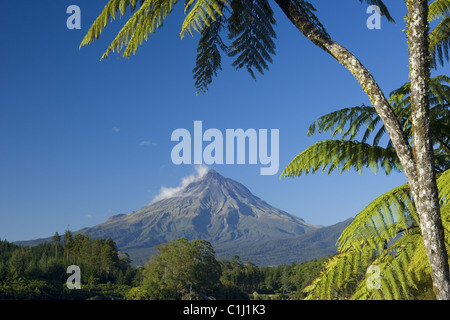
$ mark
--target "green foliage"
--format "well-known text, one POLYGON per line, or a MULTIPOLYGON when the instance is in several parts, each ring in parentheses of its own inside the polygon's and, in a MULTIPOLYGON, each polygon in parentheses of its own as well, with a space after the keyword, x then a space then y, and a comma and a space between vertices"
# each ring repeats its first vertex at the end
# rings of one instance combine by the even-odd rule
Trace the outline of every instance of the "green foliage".
POLYGON ((120 252, 119 259, 114 262, 107 277, 103 268, 106 264, 100 261, 110 259, 109 250, 114 244, 112 240, 104 239, 92 240, 88 236, 74 235, 68 231, 64 236, 64 241, 58 246, 58 259, 55 258, 55 243, 45 243, 30 248, 16 245, 5 241, 0 241, 0 299, 102 300, 188 299, 220 299, 237 300, 260 299, 302 299, 304 295, 299 290, 319 272, 326 258, 316 259, 306 262, 261 268, 250 262, 243 263, 237 255, 231 260, 216 261, 214 250, 209 242, 202 240, 189 241, 184 238, 158 246, 158 253, 153 256, 145 267, 132 267, 126 254, 120 252), (68 275, 65 268, 74 263, 79 263, 82 277, 81 289, 68 290, 66 283, 68 275), (103 250, 97 251, 92 248, 99 244, 103 244, 103 250), (89 256, 94 251, 98 258, 89 256))
POLYGON ((206 296, 212 293, 215 285, 219 280, 221 269, 219 264, 215 257, 214 252, 210 243, 204 240, 195 240, 191 242, 184 238, 180 238, 175 241, 160 245, 157 254, 151 257, 150 261, 146 266, 143 273, 142 290, 146 299, 168 300, 171 299, 193 299, 199 296, 206 296))
POLYGON ((221 282, 228 285, 228 287, 234 288, 238 291, 244 292, 250 294, 258 290, 260 283, 263 279, 263 275, 261 272, 259 267, 249 262, 245 263, 245 264, 240 261, 239 257, 235 256, 235 258, 231 261, 221 261, 222 269, 221 282))
POLYGON ((20 246, 4 241, 0 241, 0 299, 86 299, 94 297, 123 299, 130 286, 135 283, 136 269, 130 266, 130 260, 126 254, 120 254, 117 250, 114 242, 110 239, 90 239, 90 237, 79 234, 72 236, 71 232, 67 231, 64 236, 64 244, 61 243, 61 237, 56 233, 51 243, 46 243, 31 247, 20 246), (79 265, 81 272, 82 290, 69 290, 66 286, 66 281, 69 276, 66 272, 68 265, 79 265))
MULTIPOLYGON (((408 184, 393 189, 377 198, 361 211, 343 232, 338 240, 338 253, 329 260, 321 272, 301 293, 308 299, 434 299, 431 277, 418 219, 408 184), (380 270, 380 289, 373 289, 367 285, 373 275, 365 273, 371 265, 376 265, 380 270)), ((321 117, 310 126, 308 134, 329 132, 333 138, 341 134, 342 139, 321 141, 308 148, 297 156, 281 174, 287 177, 296 177, 310 172, 314 173, 321 168, 329 173, 337 169, 341 172, 352 168, 360 172, 368 166, 376 173, 380 167, 388 174, 394 169, 398 171, 403 169, 389 138, 385 148, 379 146, 386 131, 373 107, 363 105, 357 107, 341 109, 321 117), (368 144, 371 135, 374 139, 368 144), (359 135, 361 141, 356 140, 359 135)), ((430 120, 434 146, 435 165, 441 206, 440 210, 447 243, 450 235, 449 223, 450 171, 450 128, 449 124, 450 78, 442 75, 429 80, 430 94, 430 120)), ((408 139, 413 147, 410 92, 410 82, 392 92, 389 100, 408 139)))
MULTIPOLYGON (((152 34, 162 26, 164 20, 172 11, 178 0, 144 0, 140 2, 140 6, 126 23, 119 33, 106 50, 101 59, 108 57, 111 52, 121 52, 124 48, 123 56, 128 57, 135 53, 138 48, 144 41, 148 40, 149 34, 152 34)), ((137 6, 137 0, 128 1, 126 0, 110 0, 101 13, 96 19, 90 28, 88 32, 82 41, 79 47, 91 43, 97 39, 109 21, 116 18, 118 11, 120 11, 120 16, 124 15, 129 6, 133 12, 137 6)))
POLYGON ((386 17, 390 22, 396 22, 390 14, 388 9, 384 3, 380 0, 360 0, 361 3, 365 2, 366 3, 370 5, 375 5, 379 7, 382 15, 386 17))
MULTIPOLYGON (((341 134, 341 140, 330 139, 318 142, 296 156, 280 175, 287 177, 296 177, 310 172, 314 173, 321 168, 323 173, 328 168, 328 174, 339 168, 341 172, 353 169, 360 173, 365 168, 370 168, 375 174, 381 167, 387 175, 393 170, 401 172, 402 166, 389 138, 386 147, 381 147, 380 143, 386 132, 385 128, 376 112, 374 107, 362 105, 350 108, 346 108, 324 115, 311 124, 308 131, 308 135, 329 132, 333 138, 341 134), (368 143, 369 138, 374 135, 372 143, 368 143), (356 140, 359 134, 362 140, 356 140)), ((435 145, 434 149, 436 168, 441 173, 450 167, 449 157, 450 153, 450 127, 449 123, 450 113, 449 105, 450 97, 450 78, 442 75, 430 80, 430 113, 431 129, 435 145)), ((410 82, 392 92, 389 100, 409 140, 413 145, 410 105, 410 82)))
POLYGON ((324 173, 328 167, 328 174, 339 168, 341 172, 348 171, 352 168, 361 173, 364 167, 370 167, 376 174, 380 165, 388 175, 392 169, 401 170, 401 165, 394 148, 384 148, 377 146, 372 146, 368 144, 355 141, 339 140, 327 140, 318 142, 295 157, 282 173, 286 177, 295 177, 299 176, 303 173, 307 174, 310 172, 314 173, 321 168, 324 173))
MULTIPOLYGON (((237 69, 244 68, 255 78, 255 70, 262 74, 268 69, 268 64, 272 62, 272 57, 275 53, 275 42, 276 34, 273 27, 276 23, 272 8, 267 0, 186 0, 183 5, 186 16, 181 26, 180 38, 188 34, 193 36, 194 30, 201 34, 197 50, 196 66, 193 71, 197 93, 204 93, 219 69, 221 64, 221 50, 233 59, 232 65, 237 69), (228 37, 232 42, 227 45, 223 44, 220 32, 228 28, 228 37)), ((128 57, 158 29, 162 27, 163 21, 172 11, 178 0, 109 0, 100 14, 94 21, 81 43, 80 47, 91 43, 98 38, 108 23, 118 16, 123 17, 128 9, 133 13, 104 53, 102 59, 107 57, 112 52, 123 52, 121 56, 128 57)), ((322 33, 328 35, 315 13, 316 10, 311 3, 305 0, 294 0, 293 4, 300 14, 322 33)), ((382 0, 359 0, 363 2, 380 6, 382 14, 386 16, 389 21, 394 21, 382 0)))
POLYGON ((216 21, 218 16, 223 16, 222 10, 223 10, 223 4, 230 5, 226 0, 222 0, 218 2, 214 0, 196 0, 198 1, 190 0, 186 0, 185 3, 185 13, 191 9, 191 11, 187 14, 185 19, 182 25, 182 29, 180 33, 180 37, 183 38, 186 33, 190 34, 192 36, 194 31, 201 33, 205 27, 210 27, 212 21, 216 21), (192 8, 192 6, 195 1, 195 4, 192 8))
POLYGON ((225 25, 225 19, 223 16, 219 16, 216 20, 212 21, 210 25, 204 29, 199 40, 197 50, 196 65, 193 71, 195 81, 195 85, 198 93, 202 93, 206 92, 208 86, 212 81, 213 76, 217 76, 217 71, 221 69, 221 62, 222 60, 220 51, 228 52, 228 47, 224 43, 221 36, 221 33, 225 25))
MULTIPOLYGON (((338 241, 338 254, 334 256, 328 261, 318 277, 307 287, 302 291, 307 295, 307 299, 434 299, 430 271, 417 216, 407 184, 393 189, 376 199, 357 215, 355 219, 344 231, 338 241), (372 274, 366 274, 366 269, 373 264, 380 268, 380 288, 372 288, 366 284, 372 274)), ((448 200, 450 193, 450 169, 438 177, 439 198, 441 205, 441 214, 445 235, 447 252, 450 248, 450 206, 448 200)))
POLYGON ((442 19, 441 20, 436 27, 430 32, 429 39, 429 49, 432 56, 432 66, 437 67, 438 61, 443 67, 445 60, 449 61, 450 35, 450 0, 436 0, 429 4, 429 15, 428 19, 430 22, 442 19))
POLYGON ((273 40, 276 36, 273 27, 275 21, 271 7, 266 0, 235 0, 231 2, 232 14, 228 21, 229 37, 232 41, 229 54, 230 57, 236 57, 232 65, 238 69, 245 67, 253 78, 256 78, 253 69, 254 67, 259 73, 264 74, 264 69, 268 69, 267 62, 272 63, 271 55, 275 55, 275 44, 273 40))

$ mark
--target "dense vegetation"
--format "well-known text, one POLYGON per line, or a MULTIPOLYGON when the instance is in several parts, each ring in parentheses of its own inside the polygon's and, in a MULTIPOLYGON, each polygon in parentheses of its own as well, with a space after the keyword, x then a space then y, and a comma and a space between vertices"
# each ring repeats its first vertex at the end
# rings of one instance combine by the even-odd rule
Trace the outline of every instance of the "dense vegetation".
POLYGON ((144 267, 133 266, 127 254, 118 251, 112 239, 92 239, 88 236, 66 232, 63 239, 56 233, 52 242, 30 247, 16 245, 7 241, 0 241, 0 299, 150 299, 154 300, 161 299, 169 300, 186 299, 276 299, 303 298, 299 292, 319 271, 326 259, 313 260, 305 263, 268 267, 260 267, 250 262, 242 262, 237 255, 231 261, 217 260, 213 248, 209 242, 202 240, 189 241, 184 238, 159 246, 158 251, 144 267), (71 274, 66 272, 69 265, 79 265, 81 273, 81 289, 68 289, 66 283, 71 274))
POLYGON ((53 242, 32 247, 20 246, 4 241, 0 241, 0 299, 70 299, 107 298, 112 299, 122 297, 133 284, 138 270, 131 265, 127 254, 119 253, 114 242, 110 239, 99 239, 93 240, 88 236, 78 234, 74 236, 66 231, 64 244, 60 242, 61 238, 57 233, 53 238, 53 242), (81 290, 69 290, 65 284, 71 274, 66 272, 69 265, 79 265, 81 272, 81 281, 83 285, 81 290))
MULTIPOLYGON (((436 295, 433 290, 431 269, 424 244, 423 228, 409 184, 404 184, 382 194, 365 207, 342 233, 338 240, 338 253, 326 263, 320 275, 303 291, 308 292, 307 299, 435 299, 436 295), (365 272, 372 266, 378 267, 379 290, 370 290, 366 283, 375 277, 371 272, 365 272)), ((386 131, 384 125, 378 126, 380 119, 373 107, 364 105, 339 110, 322 116, 311 125, 308 134, 331 132, 332 138, 318 142, 298 155, 282 173, 286 176, 294 177, 322 170, 329 173, 338 170, 342 172, 353 169, 360 172, 368 167, 376 173, 380 168, 387 174, 394 170, 404 170, 389 139, 385 148, 380 145, 386 131), (334 137, 341 135, 340 140, 334 137)), ((446 76, 443 75, 430 79, 430 119, 433 138, 434 168, 437 182, 441 229, 444 236, 445 257, 447 261, 450 244, 450 151, 449 147, 450 129, 449 123, 450 79, 446 76)), ((396 112, 399 121, 408 134, 409 141, 413 144, 411 114, 411 84, 407 83, 391 93, 390 101, 396 112)))

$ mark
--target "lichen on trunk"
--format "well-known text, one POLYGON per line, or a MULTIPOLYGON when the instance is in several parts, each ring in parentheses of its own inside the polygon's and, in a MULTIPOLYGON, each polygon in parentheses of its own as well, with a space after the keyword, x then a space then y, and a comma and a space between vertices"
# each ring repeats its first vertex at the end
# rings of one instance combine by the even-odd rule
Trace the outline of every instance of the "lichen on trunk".
POLYGON ((430 266, 434 289, 437 299, 450 300, 450 279, 448 261, 440 212, 434 164, 433 147, 429 115, 429 90, 430 68, 428 38, 429 31, 428 22, 428 0, 408 0, 407 35, 409 50, 411 93, 411 115, 413 131, 414 155, 418 182, 418 194, 415 198, 415 203, 419 218, 425 247, 430 266))

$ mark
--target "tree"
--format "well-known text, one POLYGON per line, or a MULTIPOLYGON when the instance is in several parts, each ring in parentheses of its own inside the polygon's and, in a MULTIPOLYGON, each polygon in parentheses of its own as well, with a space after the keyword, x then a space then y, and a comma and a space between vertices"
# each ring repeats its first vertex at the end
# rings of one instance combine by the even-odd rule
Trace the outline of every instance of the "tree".
MULTIPOLYGON (((402 165, 389 138, 385 147, 379 145, 385 136, 386 130, 373 106, 364 105, 346 108, 332 112, 321 117, 311 124, 307 134, 312 135, 319 133, 329 132, 333 138, 315 143, 297 155, 282 172, 282 176, 289 177, 298 177, 303 174, 314 173, 321 169, 329 174, 339 169, 341 173, 353 169, 360 173, 366 168, 370 168, 376 174, 381 168, 387 175, 394 171, 402 172, 402 165), (357 140, 359 134, 362 138, 357 140), (336 139, 340 134, 340 138, 336 139)), ((441 173, 450 168, 450 150, 448 146, 450 142, 450 127, 448 123, 450 115, 449 107, 450 93, 450 78, 446 76, 438 76, 430 80, 430 113, 432 138, 436 142, 434 146, 434 159, 436 173, 441 173)), ((395 112, 408 140, 413 143, 411 112, 411 101, 410 96, 411 88, 410 81, 398 89, 391 92, 389 101, 395 112)))
MULTIPOLYGON (((432 282, 418 217, 409 186, 404 184, 377 198, 355 217, 354 221, 345 229, 339 239, 338 254, 330 259, 321 273, 304 291, 309 299, 360 298, 393 298, 398 299, 428 297, 432 297, 432 282), (371 265, 376 265, 381 268, 381 289, 373 291, 368 290, 366 283, 371 275, 366 275, 366 270, 371 265)), ((298 155, 282 173, 287 176, 298 176, 319 170, 331 172, 335 170, 349 170, 353 168, 359 172, 369 166, 375 173, 381 168, 388 174, 393 170, 403 170, 389 140, 385 149, 379 145, 385 131, 384 126, 376 127, 380 120, 373 107, 363 105, 339 110, 322 116, 310 126, 308 134, 330 132, 333 138, 337 135, 342 135, 341 139, 330 139, 315 144, 298 155), (361 141, 355 140, 358 135, 363 136, 361 141), (373 134, 372 144, 368 143, 373 134)), ((445 235, 450 236, 448 223, 450 206, 448 205, 450 172, 449 151, 446 146, 450 137, 448 121, 450 117, 449 103, 450 99, 450 78, 443 76, 439 76, 430 80, 430 115, 434 146, 436 174, 439 176, 440 202, 445 235)), ((408 138, 412 143, 410 82, 392 92, 389 99, 408 138)))
MULTIPOLYGON (((374 200, 356 216, 354 220, 343 232, 338 241, 338 253, 328 260, 320 273, 302 292, 309 299, 431 299, 436 298, 436 294, 433 290, 433 281, 430 268, 425 249, 422 232, 419 227, 419 220, 408 185, 405 184, 387 192, 374 200), (376 266, 375 273, 370 272, 369 266, 376 266), (372 280, 378 280, 378 285, 374 286, 372 280)), ((450 193, 450 169, 439 175, 438 183, 443 224, 446 239, 450 238, 450 204, 448 200, 450 193)), ((447 251, 450 246, 448 239, 446 243, 447 251)))
POLYGON ((66 256, 66 260, 68 260, 72 250, 74 242, 73 236, 70 230, 66 230, 64 236, 64 249, 66 256))
MULTIPOLYGON (((414 151, 409 143, 393 109, 376 81, 371 74, 357 58, 344 47, 332 39, 314 13, 315 9, 310 3, 304 0, 274 0, 287 17, 302 34, 314 44, 328 53, 351 72, 369 98, 386 129, 389 135, 406 177, 420 218, 424 241, 431 267, 436 293, 439 299, 450 299, 450 280, 440 216, 428 115, 428 92, 430 44, 435 44, 438 56, 441 48, 448 48, 448 34, 436 42, 428 43, 428 0, 407 1, 408 14, 407 21, 410 55, 413 137, 414 135, 414 151)), ((186 17, 183 23, 180 35, 182 37, 197 30, 201 35, 197 52, 197 64, 194 70, 194 75, 198 92, 204 92, 221 66, 220 49, 234 59, 233 65, 237 68, 246 68, 253 77, 255 69, 262 74, 267 68, 275 51, 273 26, 275 22, 272 9, 266 0, 215 0, 191 0, 185 2, 186 17), (226 46, 222 40, 220 33, 226 26, 232 45, 226 46)), ((162 26, 162 22, 172 11, 177 0, 141 0, 139 10, 136 0, 110 0, 102 12, 92 25, 80 46, 86 45, 97 39, 110 19, 114 19, 120 10, 121 17, 129 7, 134 13, 108 48, 102 58, 107 57, 111 52, 124 50, 123 55, 129 58, 149 35, 162 26)), ((387 8, 381 0, 359 0, 380 7, 382 15, 393 21, 387 8)), ((435 0, 441 6, 439 11, 448 14, 448 0, 435 0)))
POLYGON ((55 247, 55 259, 57 259, 58 251, 58 247, 60 243, 61 239, 61 236, 57 233, 59 232, 55 232, 54 236, 52 238, 52 242, 54 243, 55 247))
POLYGON ((160 245, 157 254, 152 256, 145 268, 142 288, 146 293, 147 298, 164 300, 171 299, 192 299, 197 296, 211 294, 214 287, 219 281, 221 270, 220 265, 216 259, 214 251, 210 243, 204 240, 195 240, 190 242, 185 238, 180 238, 175 241, 160 245))
POLYGON ((428 21, 428 0, 415 1, 409 0, 407 4, 408 9, 407 28, 410 62, 411 98, 411 114, 413 130, 414 152, 417 180, 417 187, 409 179, 411 188, 416 188, 413 194, 418 215, 422 229, 422 234, 426 252, 430 264, 434 290, 438 299, 450 300, 450 273, 441 217, 434 165, 433 142, 431 132, 429 112, 429 87, 430 69, 428 36, 429 32, 428 21))

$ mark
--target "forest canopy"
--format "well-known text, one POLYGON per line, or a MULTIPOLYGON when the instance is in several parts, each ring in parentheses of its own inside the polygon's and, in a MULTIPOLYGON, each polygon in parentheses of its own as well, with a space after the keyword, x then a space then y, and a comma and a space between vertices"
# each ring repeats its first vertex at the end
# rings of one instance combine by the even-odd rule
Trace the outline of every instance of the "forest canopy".
POLYGON ((218 260, 211 244, 204 240, 196 240, 188 241, 185 237, 157 246, 158 252, 143 266, 133 265, 127 253, 118 251, 115 242, 111 239, 92 239, 87 235, 75 234, 67 231, 64 236, 55 235, 52 242, 41 244, 31 247, 16 245, 5 240, 0 242, 0 300, 76 300, 99 299, 131 300, 234 299, 297 299, 302 297, 300 290, 318 274, 326 258, 317 259, 299 264, 260 267, 250 262, 244 262, 236 255, 230 260, 218 260), (69 265, 76 265, 80 267, 81 275, 81 289, 69 289, 66 282, 71 274, 66 270, 69 265))

